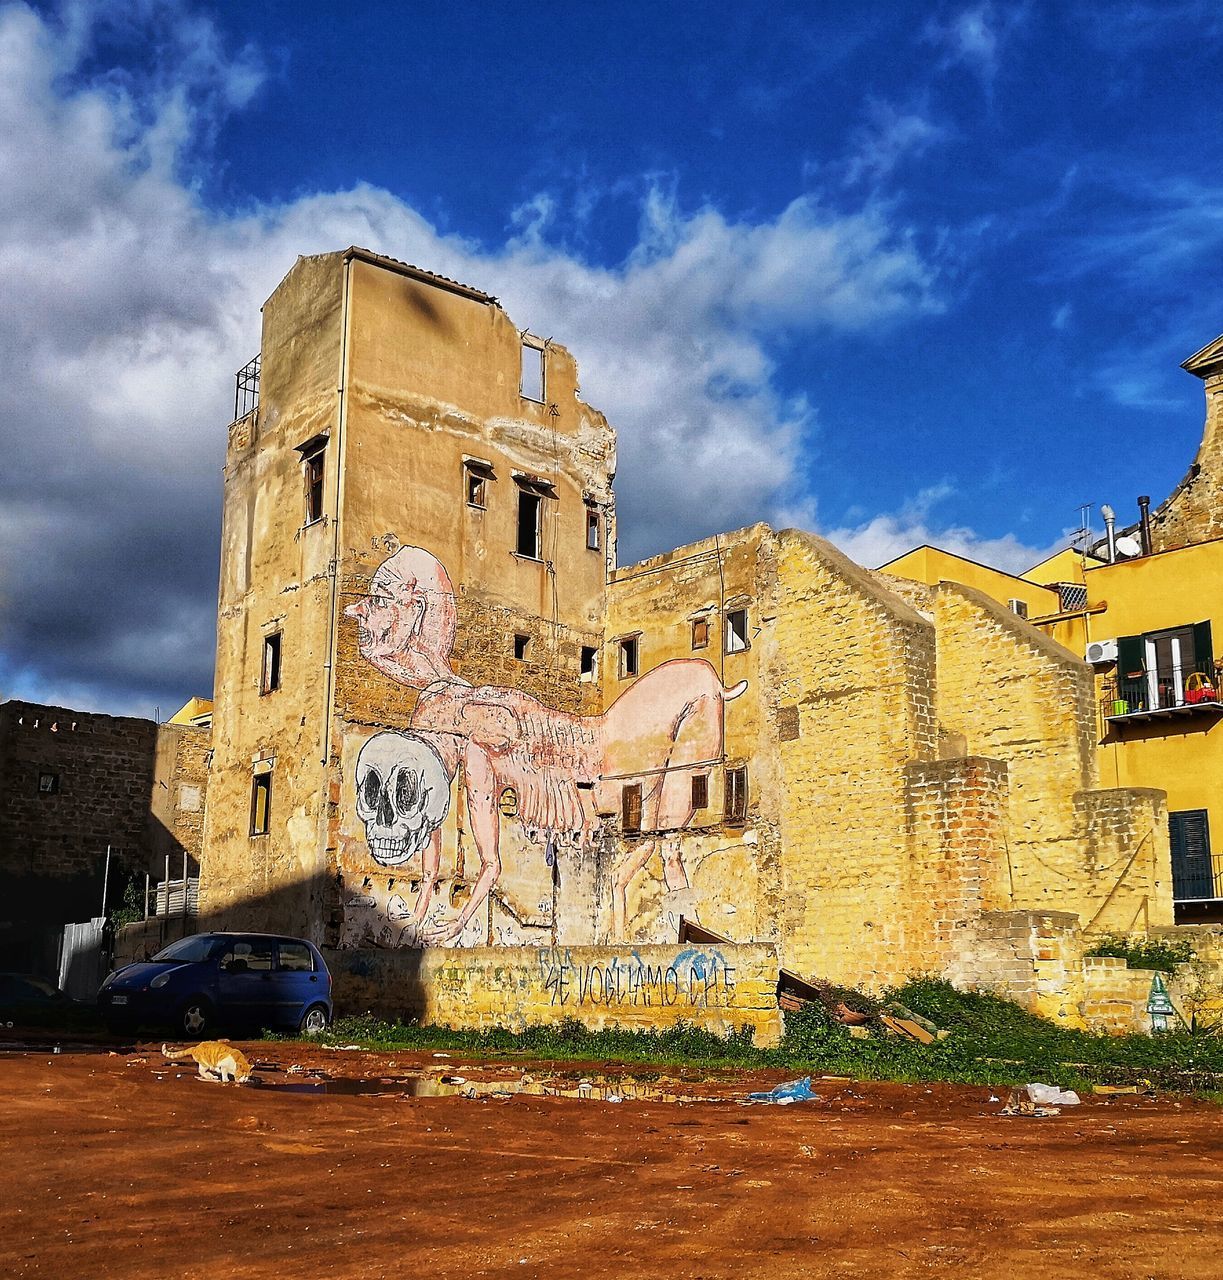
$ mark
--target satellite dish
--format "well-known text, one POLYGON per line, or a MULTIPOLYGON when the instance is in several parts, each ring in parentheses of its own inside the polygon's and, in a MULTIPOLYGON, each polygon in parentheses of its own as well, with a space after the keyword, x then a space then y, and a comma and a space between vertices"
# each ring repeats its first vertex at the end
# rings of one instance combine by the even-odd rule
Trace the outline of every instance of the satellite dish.
POLYGON ((1123 535, 1117 538, 1115 545, 1119 555, 1127 559, 1141 555, 1141 545, 1135 538, 1123 535))

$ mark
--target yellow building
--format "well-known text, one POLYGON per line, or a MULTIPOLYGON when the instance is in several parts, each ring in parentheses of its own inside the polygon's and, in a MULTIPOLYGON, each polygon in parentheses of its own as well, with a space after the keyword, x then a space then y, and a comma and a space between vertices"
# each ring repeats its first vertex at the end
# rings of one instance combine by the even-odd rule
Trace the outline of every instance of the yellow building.
POLYGON ((262 353, 242 374, 226 459, 212 760, 200 887, 201 913, 211 923, 307 934, 327 947, 342 999, 465 1026, 567 1015, 591 1022, 690 1019, 777 1035, 777 968, 878 988, 922 971, 998 988, 1078 1024, 1088 1020, 1083 936, 1171 926, 1173 915, 1164 794, 1102 776, 1095 747, 1099 696, 1090 666, 1035 625, 1069 629, 1090 617, 1073 564, 1049 563, 1038 582, 927 549, 874 575, 810 533, 751 525, 627 566, 616 561, 615 430, 578 396, 577 361, 562 347, 519 328, 489 294, 355 247, 298 261, 264 307, 262 353))
POLYGON ((1114 529, 1087 553, 1068 547, 1016 577, 931 546, 920 547, 884 565, 879 572, 933 585, 944 581, 966 583, 1017 610, 1094 669, 1098 704, 1096 735, 1099 774, 1103 786, 1155 789, 1166 793, 1175 917, 1179 924, 1223 921, 1223 700, 1220 677, 1223 660, 1223 341, 1221 337, 1185 362, 1183 367, 1205 381, 1207 408, 1202 444, 1191 469, 1172 495, 1148 515, 1149 499, 1139 499, 1140 519, 1125 529, 1114 529), (1041 609, 1041 590, 1053 590, 1055 605, 1041 609))

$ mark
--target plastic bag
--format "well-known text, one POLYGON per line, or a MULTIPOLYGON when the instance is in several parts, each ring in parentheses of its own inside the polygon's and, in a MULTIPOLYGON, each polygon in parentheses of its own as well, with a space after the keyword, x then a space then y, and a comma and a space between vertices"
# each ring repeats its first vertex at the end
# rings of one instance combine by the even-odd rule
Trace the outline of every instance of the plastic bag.
POLYGON ((801 1101, 818 1100, 818 1096, 810 1088, 810 1076, 782 1084, 767 1092, 754 1092, 749 1095, 749 1101, 753 1102, 780 1105, 786 1105, 801 1101))
POLYGON ((1073 1091, 1063 1091, 1059 1087, 1038 1083, 1031 1083, 1026 1086, 1026 1090, 1031 1101, 1038 1105, 1072 1106, 1080 1104, 1080 1097, 1073 1091))

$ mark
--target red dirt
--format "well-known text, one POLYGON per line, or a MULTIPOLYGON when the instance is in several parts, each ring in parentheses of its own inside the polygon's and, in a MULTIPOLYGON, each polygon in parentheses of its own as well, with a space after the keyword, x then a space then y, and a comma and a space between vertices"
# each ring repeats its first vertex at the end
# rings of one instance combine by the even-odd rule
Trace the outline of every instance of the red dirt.
MULTIPOLYGON (((505 1099, 310 1096, 204 1083, 169 1070, 155 1048, 114 1056, 97 1051, 0 1055, 0 1274, 24 1277, 378 1277, 722 1277, 925 1276, 952 1270, 976 1277, 1211 1278, 1223 1274, 1223 1110, 1205 1103, 1167 1098, 1091 1098, 1049 1120, 1001 1117, 986 1088, 814 1081, 821 1100, 787 1107, 740 1107, 729 1099, 776 1083, 777 1076, 722 1075, 687 1088, 729 1100, 681 1105, 518 1096, 505 1099)), ((440 1064, 429 1055, 329 1052, 311 1045, 244 1045, 253 1060, 324 1067, 333 1074, 364 1078, 440 1064)), ((522 1064, 486 1067, 454 1058, 447 1064, 471 1079, 516 1076, 522 1064)), ((583 1071, 568 1064, 551 1072, 576 1078, 583 1071)))

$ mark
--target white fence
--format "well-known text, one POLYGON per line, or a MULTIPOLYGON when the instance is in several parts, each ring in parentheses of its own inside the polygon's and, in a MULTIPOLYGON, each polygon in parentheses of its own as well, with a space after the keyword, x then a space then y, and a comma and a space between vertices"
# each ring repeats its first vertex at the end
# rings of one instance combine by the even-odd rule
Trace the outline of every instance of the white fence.
POLYGON ((97 917, 88 921, 64 924, 62 932, 58 985, 70 998, 91 1002, 95 997, 105 973, 102 950, 104 917, 97 917))

